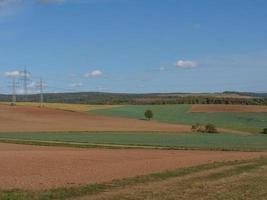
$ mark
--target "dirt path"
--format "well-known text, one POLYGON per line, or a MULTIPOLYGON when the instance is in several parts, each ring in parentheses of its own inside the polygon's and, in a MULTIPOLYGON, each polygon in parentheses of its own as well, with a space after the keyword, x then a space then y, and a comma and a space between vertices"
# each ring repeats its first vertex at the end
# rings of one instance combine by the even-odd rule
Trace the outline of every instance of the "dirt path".
POLYGON ((66 186, 71 186, 83 184, 90 184, 98 182, 104 182, 127 177, 132 177, 167 170, 171 170, 182 167, 187 167, 217 161, 233 160, 254 158, 263 155, 267 155, 267 153, 239 152, 197 151, 154 150, 133 150, 87 149, 33 146, 27 145, 5 144, 0 143, 0 189, 14 189, 14 188, 38 190, 39 189, 47 189, 66 186))
POLYGON ((50 132, 79 131, 147 131, 151 132, 155 131, 168 132, 190 132, 192 127, 185 125, 181 125, 162 123, 154 121, 150 121, 131 119, 103 116, 99 116, 82 113, 59 110, 54 109, 33 107, 25 106, 18 106, 0 105, 0 132, 50 132))

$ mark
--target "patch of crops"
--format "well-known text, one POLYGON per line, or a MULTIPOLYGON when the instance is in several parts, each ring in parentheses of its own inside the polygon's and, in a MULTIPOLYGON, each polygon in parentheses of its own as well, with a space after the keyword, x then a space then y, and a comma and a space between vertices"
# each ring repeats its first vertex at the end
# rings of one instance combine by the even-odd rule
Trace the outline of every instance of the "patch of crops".
POLYGON ((244 136, 225 134, 204 134, 200 133, 190 134, 147 133, 0 133, 0 140, 33 141, 38 141, 63 142, 67 143, 69 142, 83 144, 86 146, 86 144, 90 144, 89 146, 93 144, 104 144, 124 145, 129 146, 133 145, 138 146, 163 147, 175 148, 180 149, 202 149, 225 150, 234 150, 257 151, 267 151, 267 135, 256 135, 244 136))

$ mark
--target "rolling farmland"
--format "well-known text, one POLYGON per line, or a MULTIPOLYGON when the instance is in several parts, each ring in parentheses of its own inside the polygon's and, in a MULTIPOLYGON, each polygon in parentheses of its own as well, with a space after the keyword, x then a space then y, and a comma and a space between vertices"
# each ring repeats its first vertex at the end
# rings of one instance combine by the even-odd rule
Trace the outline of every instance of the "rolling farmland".
MULTIPOLYGON (((194 186, 205 183, 205 190, 212 191, 213 183, 222 190, 229 190, 223 180, 236 185, 236 190, 227 193, 232 198, 243 192, 243 181, 247 182, 249 188, 255 188, 256 184, 252 180, 258 179, 260 173, 264 173, 267 153, 267 136, 258 132, 266 125, 266 116, 265 107, 223 107, 212 106, 196 107, 189 105, 152 105, 134 106, 130 105, 106 106, 63 104, 45 104, 45 108, 39 108, 38 104, 26 103, 21 103, 17 106, 1 105, 0 120, 1 125, 0 130, 0 193, 0 200, 12 200, 95 199, 168 199, 165 193, 167 191, 175 197, 180 197, 185 191, 187 195, 186 199, 191 199, 197 194, 206 199, 213 198, 212 194, 205 195, 194 186), (215 134, 190 132, 193 123, 215 123, 221 133, 215 134), (146 109, 151 109, 155 115, 152 121, 144 120, 143 114, 146 109), (182 181, 186 187, 195 187, 188 193, 181 183, 182 181), (20 165, 16 165, 19 161, 20 165)), ((254 197, 260 197, 266 188, 262 186, 256 188, 254 193, 249 193, 254 197)), ((260 182, 265 183, 264 177, 260 182)))
POLYGON ((102 115, 123 117, 139 119, 142 119, 143 117, 144 110, 148 109, 153 110, 154 114, 155 114, 154 119, 158 121, 170 123, 174 123, 190 125, 197 123, 210 123, 214 124, 218 127, 236 130, 253 133, 258 133, 262 131, 262 129, 266 127, 267 121, 267 116, 266 109, 262 110, 262 112, 228 112, 230 111, 222 112, 191 112, 192 105, 133 105, 123 106, 123 107, 92 111, 92 113, 102 115))
POLYGON ((267 22, 267 0, 90 0, 0 0, 0 200, 267 200, 267 22))

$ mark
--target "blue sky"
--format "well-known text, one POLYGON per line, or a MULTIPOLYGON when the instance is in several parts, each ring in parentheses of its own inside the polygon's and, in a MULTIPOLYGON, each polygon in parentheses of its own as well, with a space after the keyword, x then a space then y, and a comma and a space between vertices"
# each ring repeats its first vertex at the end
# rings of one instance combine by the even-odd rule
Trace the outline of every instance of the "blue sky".
POLYGON ((10 91, 9 85, 12 77, 16 76, 18 83, 18 90, 20 90, 20 76, 13 72, 23 70, 25 66, 31 73, 31 82, 28 89, 35 92, 38 79, 42 77, 46 85, 45 90, 49 92, 94 91, 119 92, 218 92, 227 90, 267 92, 267 0, 261 0, 0 0, 0 93, 6 93, 10 91))

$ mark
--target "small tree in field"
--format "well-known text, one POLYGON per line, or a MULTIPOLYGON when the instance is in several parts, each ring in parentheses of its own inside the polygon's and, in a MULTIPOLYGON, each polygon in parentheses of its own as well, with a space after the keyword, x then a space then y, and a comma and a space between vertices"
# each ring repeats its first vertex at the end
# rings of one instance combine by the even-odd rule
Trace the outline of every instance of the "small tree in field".
POLYGON ((144 116, 147 117, 145 118, 149 120, 153 118, 153 112, 150 110, 146 110, 144 114, 144 116))

